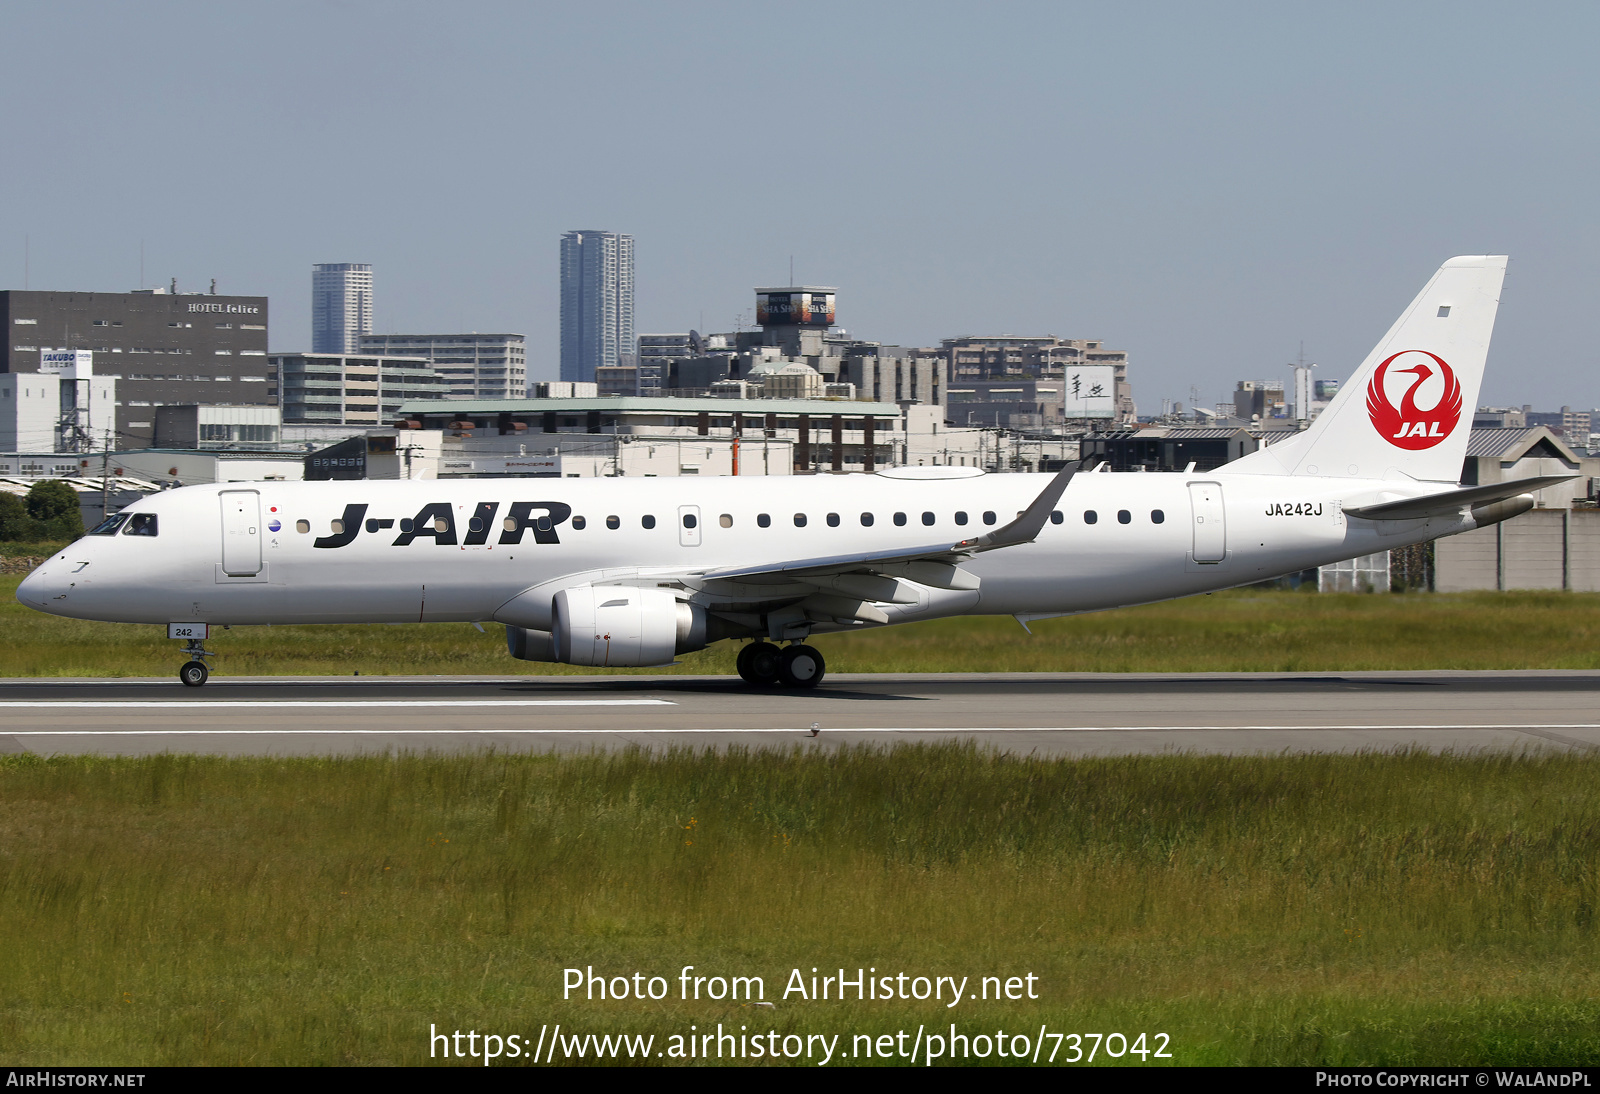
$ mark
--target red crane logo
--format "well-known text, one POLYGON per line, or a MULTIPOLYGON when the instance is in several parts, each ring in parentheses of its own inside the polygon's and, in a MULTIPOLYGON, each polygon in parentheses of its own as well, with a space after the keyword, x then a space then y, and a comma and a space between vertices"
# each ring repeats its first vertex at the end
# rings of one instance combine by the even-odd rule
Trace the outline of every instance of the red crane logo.
POLYGON ((1431 448, 1450 436, 1460 419, 1462 406, 1461 386, 1452 369, 1443 359, 1428 351, 1412 350, 1393 354, 1379 365, 1369 385, 1367 393, 1367 409, 1374 428, 1391 444, 1401 449, 1420 450, 1431 448), (1390 365, 1406 353, 1419 353, 1436 364, 1444 385, 1443 392, 1432 408, 1425 410, 1417 408, 1416 398, 1419 388, 1435 373, 1426 361, 1396 372, 1416 375, 1397 409, 1391 401, 1384 386, 1390 365))

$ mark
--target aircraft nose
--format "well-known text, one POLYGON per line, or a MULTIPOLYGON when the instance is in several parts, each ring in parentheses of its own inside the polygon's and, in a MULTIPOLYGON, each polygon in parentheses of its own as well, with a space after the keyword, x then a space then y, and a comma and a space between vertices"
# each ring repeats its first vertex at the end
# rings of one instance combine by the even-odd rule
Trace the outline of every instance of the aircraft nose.
POLYGON ((37 610, 46 611, 51 588, 48 572, 49 563, 30 572, 19 585, 16 591, 16 599, 25 605, 37 610))

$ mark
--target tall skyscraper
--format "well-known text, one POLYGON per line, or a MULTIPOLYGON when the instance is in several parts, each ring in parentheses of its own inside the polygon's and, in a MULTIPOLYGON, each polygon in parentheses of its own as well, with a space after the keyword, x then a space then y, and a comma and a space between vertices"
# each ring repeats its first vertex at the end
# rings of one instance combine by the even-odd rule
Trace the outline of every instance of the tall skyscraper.
POLYGON ((561 318, 560 379, 568 381, 595 382, 598 367, 633 364, 635 355, 634 334, 634 237, 611 232, 581 230, 566 233, 561 240, 561 318))
POLYGON ((326 263, 313 265, 313 326, 312 351, 320 353, 358 353, 360 336, 372 333, 372 268, 370 264, 354 263, 326 263))

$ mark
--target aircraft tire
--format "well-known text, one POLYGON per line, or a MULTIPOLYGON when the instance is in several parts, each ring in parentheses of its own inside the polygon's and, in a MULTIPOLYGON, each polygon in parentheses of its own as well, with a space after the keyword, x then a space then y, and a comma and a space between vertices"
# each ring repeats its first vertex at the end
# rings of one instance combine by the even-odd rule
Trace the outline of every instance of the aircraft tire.
POLYGON ((780 677, 779 668, 781 653, 777 647, 767 642, 761 641, 749 644, 740 651, 736 664, 739 675, 748 683, 758 686, 769 686, 779 682, 780 677))
POLYGON ((182 666, 178 674, 181 682, 186 686, 193 687, 199 687, 205 684, 209 675, 206 665, 201 660, 191 660, 182 666))
POLYGON ((791 646, 783 650, 778 662, 778 681, 783 687, 799 689, 811 689, 821 682, 825 674, 825 662, 821 653, 812 647, 803 644, 791 646))

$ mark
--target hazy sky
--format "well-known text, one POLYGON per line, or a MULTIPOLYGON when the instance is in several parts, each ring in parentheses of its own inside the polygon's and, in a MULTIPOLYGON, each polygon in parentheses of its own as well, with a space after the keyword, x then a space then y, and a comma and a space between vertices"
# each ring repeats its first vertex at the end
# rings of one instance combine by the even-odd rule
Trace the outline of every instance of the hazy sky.
POLYGON ((857 336, 917 346, 967 333, 1060 334, 1127 349, 1140 412, 1157 412, 1163 397, 1214 403, 1240 378, 1283 377, 1301 342, 1324 376, 1346 376, 1443 259, 1459 253, 1509 253, 1513 258, 1482 402, 1599 405, 1595 335, 1599 6, 1591 4, 801 4, 17 3, 4 6, 9 61, 1 70, 0 287, 22 287, 26 236, 33 289, 121 291, 146 283, 270 296, 273 350, 308 348, 312 262, 373 262, 378 331, 519 331, 528 334, 530 375, 556 375, 559 234, 574 227, 626 231, 636 236, 639 331, 726 330, 751 317, 753 285, 797 280, 839 287, 839 322, 857 336))

